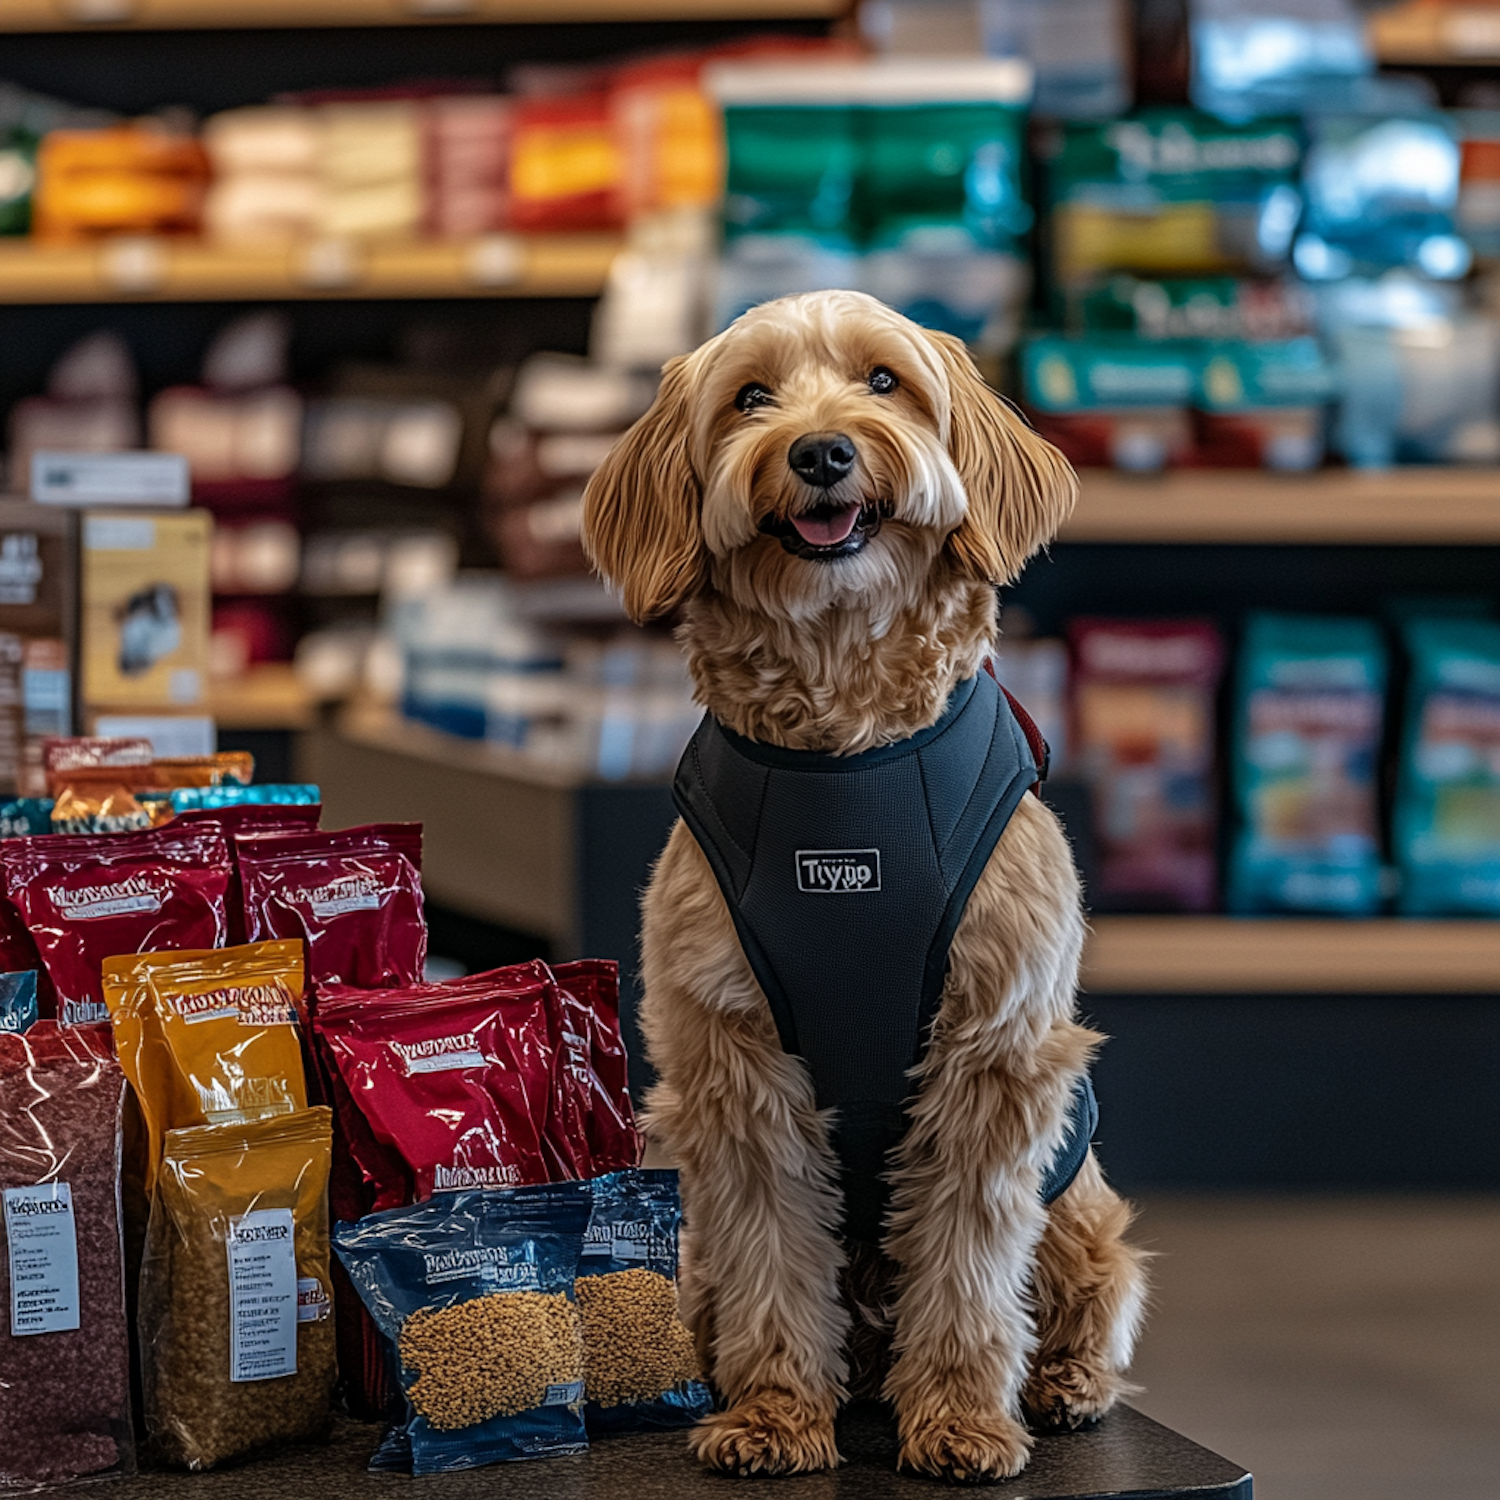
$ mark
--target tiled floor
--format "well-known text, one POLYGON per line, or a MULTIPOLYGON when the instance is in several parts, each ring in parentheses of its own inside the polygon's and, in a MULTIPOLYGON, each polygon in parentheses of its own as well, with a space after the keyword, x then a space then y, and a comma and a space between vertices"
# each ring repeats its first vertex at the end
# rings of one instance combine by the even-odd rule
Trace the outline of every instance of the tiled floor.
POLYGON ((1255 1472, 1257 1500, 1496 1500, 1500 1495, 1500 1198, 1154 1198, 1145 1202, 1136 1235, 1160 1253, 1154 1268, 1156 1304, 1137 1360, 1135 1376, 1146 1389, 1133 1404, 1255 1472))

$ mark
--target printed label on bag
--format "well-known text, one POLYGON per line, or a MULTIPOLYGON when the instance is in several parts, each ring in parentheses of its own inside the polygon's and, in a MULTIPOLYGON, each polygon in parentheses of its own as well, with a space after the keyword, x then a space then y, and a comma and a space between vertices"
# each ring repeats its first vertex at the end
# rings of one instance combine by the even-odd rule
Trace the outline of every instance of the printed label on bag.
POLYGON ((291 1209, 259 1210, 231 1219, 227 1243, 229 1269, 231 1381, 241 1383, 281 1377, 296 1374, 296 1330, 299 1306, 299 1289, 295 1257, 294 1219, 291 1209))
POLYGON ((449 1036, 433 1038, 414 1043, 391 1042, 391 1046, 402 1060, 408 1075, 464 1070, 486 1067, 486 1060, 477 1037, 472 1033, 464 1033, 449 1036))
POLYGON ((551 1384, 547 1386, 541 1406, 559 1406, 574 1405, 582 1399, 584 1388, 582 1380, 573 1382, 551 1384))
POLYGON ((11 1291, 10 1334, 20 1336, 77 1330, 81 1328, 76 1229, 69 1184, 51 1183, 5 1189, 3 1195, 11 1291))
POLYGON ((880 851, 874 848, 849 850, 798 850, 795 855, 798 889, 803 892, 827 893, 875 892, 881 889, 880 851))

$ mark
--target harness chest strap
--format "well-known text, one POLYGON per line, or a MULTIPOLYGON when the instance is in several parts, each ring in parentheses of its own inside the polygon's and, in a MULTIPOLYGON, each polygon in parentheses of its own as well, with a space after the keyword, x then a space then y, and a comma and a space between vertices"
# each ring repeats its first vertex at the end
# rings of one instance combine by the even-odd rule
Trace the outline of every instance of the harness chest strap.
MULTIPOLYGON (((970 895, 1015 808, 1045 766, 1045 745, 1029 718, 1017 713, 991 673, 960 683, 939 722, 904 741, 847 757, 788 750, 745 739, 706 716, 681 760, 673 798, 715 873, 747 958, 767 998, 783 1047, 807 1061, 819 1108, 834 1108, 849 1237, 878 1241, 885 1208, 885 1159, 904 1133, 910 1069, 921 1059, 941 996, 952 940, 970 895)), ((1073 1178, 1087 1151, 1098 1113, 1086 1078, 1075 1096, 1068 1137, 1048 1173, 1043 1195, 1055 1198, 1073 1178)))

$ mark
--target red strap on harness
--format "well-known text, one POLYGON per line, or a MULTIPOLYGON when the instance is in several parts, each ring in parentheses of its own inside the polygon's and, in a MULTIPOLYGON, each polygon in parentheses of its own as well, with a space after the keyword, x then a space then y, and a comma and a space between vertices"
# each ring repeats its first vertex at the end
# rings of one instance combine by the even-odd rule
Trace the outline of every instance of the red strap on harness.
POLYGON ((1050 748, 1034 721, 1021 704, 999 681, 991 658, 984 661, 984 669, 999 686, 1024 734, 1038 769, 1038 779, 1030 789, 1033 794, 1040 796, 1040 783, 1047 778, 1050 760, 1050 748))

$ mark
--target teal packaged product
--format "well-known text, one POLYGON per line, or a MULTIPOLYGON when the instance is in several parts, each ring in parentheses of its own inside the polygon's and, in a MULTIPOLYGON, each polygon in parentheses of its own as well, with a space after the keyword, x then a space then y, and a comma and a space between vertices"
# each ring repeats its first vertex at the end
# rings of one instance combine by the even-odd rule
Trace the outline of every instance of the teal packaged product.
POLYGON ((631 1168, 591 1180, 592 1211, 580 1258, 575 1293, 583 1324, 585 1345, 586 1421, 590 1435, 689 1426, 712 1410, 711 1394, 701 1379, 693 1337, 679 1316, 677 1287, 678 1239, 681 1211, 676 1171, 631 1168))
POLYGON ((53 831, 51 817, 53 801, 46 798, 18 798, 0 803, 0 838, 24 837, 42 834, 49 834, 53 831))
POLYGON ((1141 339, 1228 339, 1283 340, 1309 334, 1314 326, 1313 301, 1298 283, 1288 280, 1249 280, 1227 277, 1145 279, 1121 273, 1071 295, 1066 299, 1065 324, 1072 332, 1129 334, 1141 339))
POLYGON ((1300 275, 1311 281, 1331 281, 1405 266, 1435 280, 1460 280, 1472 265, 1472 252, 1456 230, 1460 174, 1459 130, 1452 119, 1435 111, 1399 114, 1317 114, 1310 119, 1311 139, 1304 168, 1305 216, 1297 234, 1293 260, 1300 275))
POLYGON ((1056 132, 1045 145, 1054 283, 1060 289, 1092 284, 1102 276, 1119 271, 1174 278, 1211 276, 1277 269, 1286 262, 1301 206, 1297 182, 1302 150, 1299 122, 1273 119, 1237 126, 1188 109, 1152 109, 1100 125, 1073 125, 1056 132))
POLYGON ((1500 915, 1500 624, 1481 620, 1448 618, 1411 620, 1402 631, 1411 666, 1391 837, 1400 875, 1398 910, 1407 915, 1500 915))
POLYGON ((32 198, 36 177, 37 136, 20 125, 6 125, 0 119, 0 235, 24 235, 30 230, 32 198))
POLYGON ((1024 239, 1034 219, 1024 186, 1025 106, 1030 90, 1030 70, 1016 59, 760 65, 724 64, 707 70, 706 85, 724 106, 727 157, 723 252, 715 313, 721 327, 755 303, 790 293, 851 286, 868 291, 917 321, 998 351, 1014 341, 1014 312, 1027 287, 1024 239))
POLYGON ((588 1183, 570 1182, 500 1190, 445 1192, 414 1206, 396 1208, 336 1226, 333 1245, 379 1331, 394 1347, 408 1419, 383 1443, 372 1467, 390 1468, 410 1455, 410 1473, 421 1475, 582 1451, 588 1444, 582 1415, 584 1350, 573 1286, 592 1204, 588 1183))
POLYGON ((1322 406, 1336 395, 1335 375, 1315 339, 1305 338, 1274 342, 1225 341, 1205 344, 1200 353, 1195 404, 1208 411, 1242 411, 1259 408, 1322 406))
POLYGON ((1028 340, 1022 350, 1023 387, 1027 401, 1040 411, 1060 413, 1128 407, 1186 406, 1193 398, 1197 380, 1197 356, 1192 346, 1167 342, 1144 343, 1122 338, 1068 339, 1050 334, 1028 340))
POLYGON ((1229 861, 1228 907, 1238 913, 1303 912, 1358 916, 1373 914, 1381 903, 1382 877, 1377 828, 1377 775, 1387 663, 1383 638, 1374 623, 1359 619, 1261 614, 1250 618, 1241 647, 1232 753, 1233 798, 1237 826, 1229 861))
POLYGON ((0 974, 0 1032, 24 1033, 37 1021, 39 1014, 37 991, 37 974, 34 970, 0 974))
POLYGON ((321 802, 320 787, 314 784, 285 784, 269 783, 246 785, 227 783, 216 787, 188 787, 171 789, 170 799, 174 812, 256 805, 311 805, 321 802))

